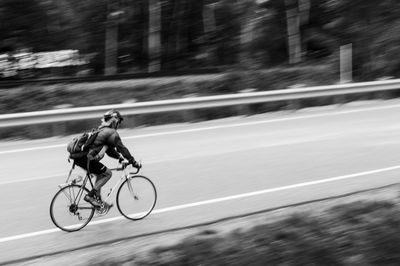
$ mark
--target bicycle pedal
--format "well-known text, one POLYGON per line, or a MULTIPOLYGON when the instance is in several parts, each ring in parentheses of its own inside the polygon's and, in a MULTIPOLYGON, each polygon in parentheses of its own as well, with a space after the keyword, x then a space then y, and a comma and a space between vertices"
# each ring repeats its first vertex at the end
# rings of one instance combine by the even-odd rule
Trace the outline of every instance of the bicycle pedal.
POLYGON ((111 208, 112 206, 113 208, 113 204, 109 204, 105 202, 104 202, 100 205, 102 206, 96 209, 96 210, 99 215, 104 215, 108 213, 111 208))

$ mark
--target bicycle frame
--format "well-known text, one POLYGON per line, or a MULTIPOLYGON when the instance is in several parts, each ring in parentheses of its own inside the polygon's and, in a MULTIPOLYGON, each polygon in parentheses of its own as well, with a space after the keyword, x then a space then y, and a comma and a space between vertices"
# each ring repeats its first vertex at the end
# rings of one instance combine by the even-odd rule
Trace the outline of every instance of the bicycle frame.
MULTIPOLYGON (((120 177, 115 184, 107 194, 106 198, 102 201, 107 201, 111 196, 114 191, 122 184, 122 182, 129 178, 128 177, 128 176, 137 174, 140 170, 139 168, 135 173, 132 172, 128 173, 126 169, 126 166, 120 166, 122 167, 112 168, 109 170, 114 171, 123 171, 123 172, 120 176, 120 177)), ((79 203, 86 187, 88 180, 92 189, 94 188, 93 182, 92 181, 90 177, 94 174, 92 174, 88 171, 86 171, 86 175, 84 179, 76 196, 73 200, 67 195, 68 198, 70 198, 71 202, 78 203, 79 203)), ((72 184, 76 184, 81 180, 77 181, 76 180, 76 179, 70 181, 71 176, 73 171, 75 168, 75 163, 73 163, 65 183, 59 185, 60 189, 65 186, 68 185, 72 184)), ((132 193, 132 188, 129 182, 128 184, 129 189, 132 193)))
POLYGON ((112 194, 122 183, 122 182, 128 178, 128 175, 126 171, 126 168, 120 167, 122 168, 114 168, 109 170, 114 171, 123 171, 123 172, 120 176, 120 177, 115 184, 107 194, 106 198, 103 200, 106 201, 110 198, 112 194))

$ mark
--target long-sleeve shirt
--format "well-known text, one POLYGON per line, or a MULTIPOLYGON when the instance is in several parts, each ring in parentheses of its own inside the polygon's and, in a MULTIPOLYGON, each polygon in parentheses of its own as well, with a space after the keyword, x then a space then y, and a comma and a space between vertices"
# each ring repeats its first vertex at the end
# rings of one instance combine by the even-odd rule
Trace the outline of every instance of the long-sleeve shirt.
POLYGON ((113 158, 118 159, 120 158, 120 154, 129 161, 134 161, 134 157, 132 156, 130 152, 123 143, 118 133, 115 129, 105 126, 100 126, 99 128, 100 130, 89 152, 89 156, 95 158, 106 145, 107 149, 106 151, 107 155, 113 158))

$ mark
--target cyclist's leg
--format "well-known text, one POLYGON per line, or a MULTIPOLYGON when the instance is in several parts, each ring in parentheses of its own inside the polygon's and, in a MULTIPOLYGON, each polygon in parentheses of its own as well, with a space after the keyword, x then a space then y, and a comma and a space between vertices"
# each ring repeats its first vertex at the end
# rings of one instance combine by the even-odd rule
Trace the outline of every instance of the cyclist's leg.
MULTIPOLYGON (((85 201, 90 202, 93 206, 98 207, 100 207, 100 203, 98 201, 95 196, 97 194, 94 188, 86 194, 84 198, 85 201)), ((88 163, 88 158, 85 156, 81 157, 74 160, 74 163, 80 167, 85 170, 89 170, 87 169, 88 163)), ((90 165, 89 167, 90 172, 92 172, 92 168, 90 165)))
POLYGON ((112 172, 108 168, 104 166, 105 167, 105 171, 103 173, 95 175, 97 176, 96 181, 94 187, 94 188, 97 192, 98 197, 101 198, 101 190, 102 186, 104 186, 109 180, 112 176, 112 172))
POLYGON ((110 170, 104 165, 101 162, 92 160, 89 164, 90 172, 95 175, 96 175, 96 180, 93 191, 90 192, 91 197, 92 196, 96 195, 100 200, 101 198, 101 187, 111 178, 112 174, 111 170, 110 170))
MULTIPOLYGON (((105 171, 101 169, 104 167, 106 167, 100 163, 95 163, 92 161, 91 160, 89 167, 90 173, 95 175, 96 177, 96 182, 98 178, 98 175, 103 173, 105 171)), ((87 171, 88 162, 88 158, 85 156, 82 157, 74 160, 75 164, 87 171)), ((92 197, 100 195, 96 190, 94 185, 92 190, 88 193, 88 196, 92 197)))
MULTIPOLYGON (((101 187, 105 185, 111 177, 112 176, 112 172, 104 165, 101 162, 97 161, 91 160, 89 164, 89 169, 92 174, 96 175, 96 181, 93 190, 89 192, 89 196, 92 197, 95 195, 100 199, 101 197, 101 187)), ((85 155, 85 157, 75 160, 75 163, 79 166, 86 170, 87 170, 87 158, 85 155)))
POLYGON ((96 180, 93 191, 93 195, 96 195, 102 208, 104 207, 106 211, 102 214, 106 214, 112 206, 113 205, 102 201, 101 194, 101 188, 108 182, 112 175, 112 173, 110 169, 109 169, 101 163, 97 161, 91 161, 89 166, 91 170, 95 175, 96 173, 96 180))

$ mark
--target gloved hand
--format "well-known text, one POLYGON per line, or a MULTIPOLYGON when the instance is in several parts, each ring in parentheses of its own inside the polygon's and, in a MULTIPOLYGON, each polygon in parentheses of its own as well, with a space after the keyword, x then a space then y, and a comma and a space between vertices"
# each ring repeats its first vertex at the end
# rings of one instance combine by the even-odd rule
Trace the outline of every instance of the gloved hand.
POLYGON ((134 160, 131 160, 130 163, 132 166, 138 169, 140 169, 142 167, 141 163, 134 160))

